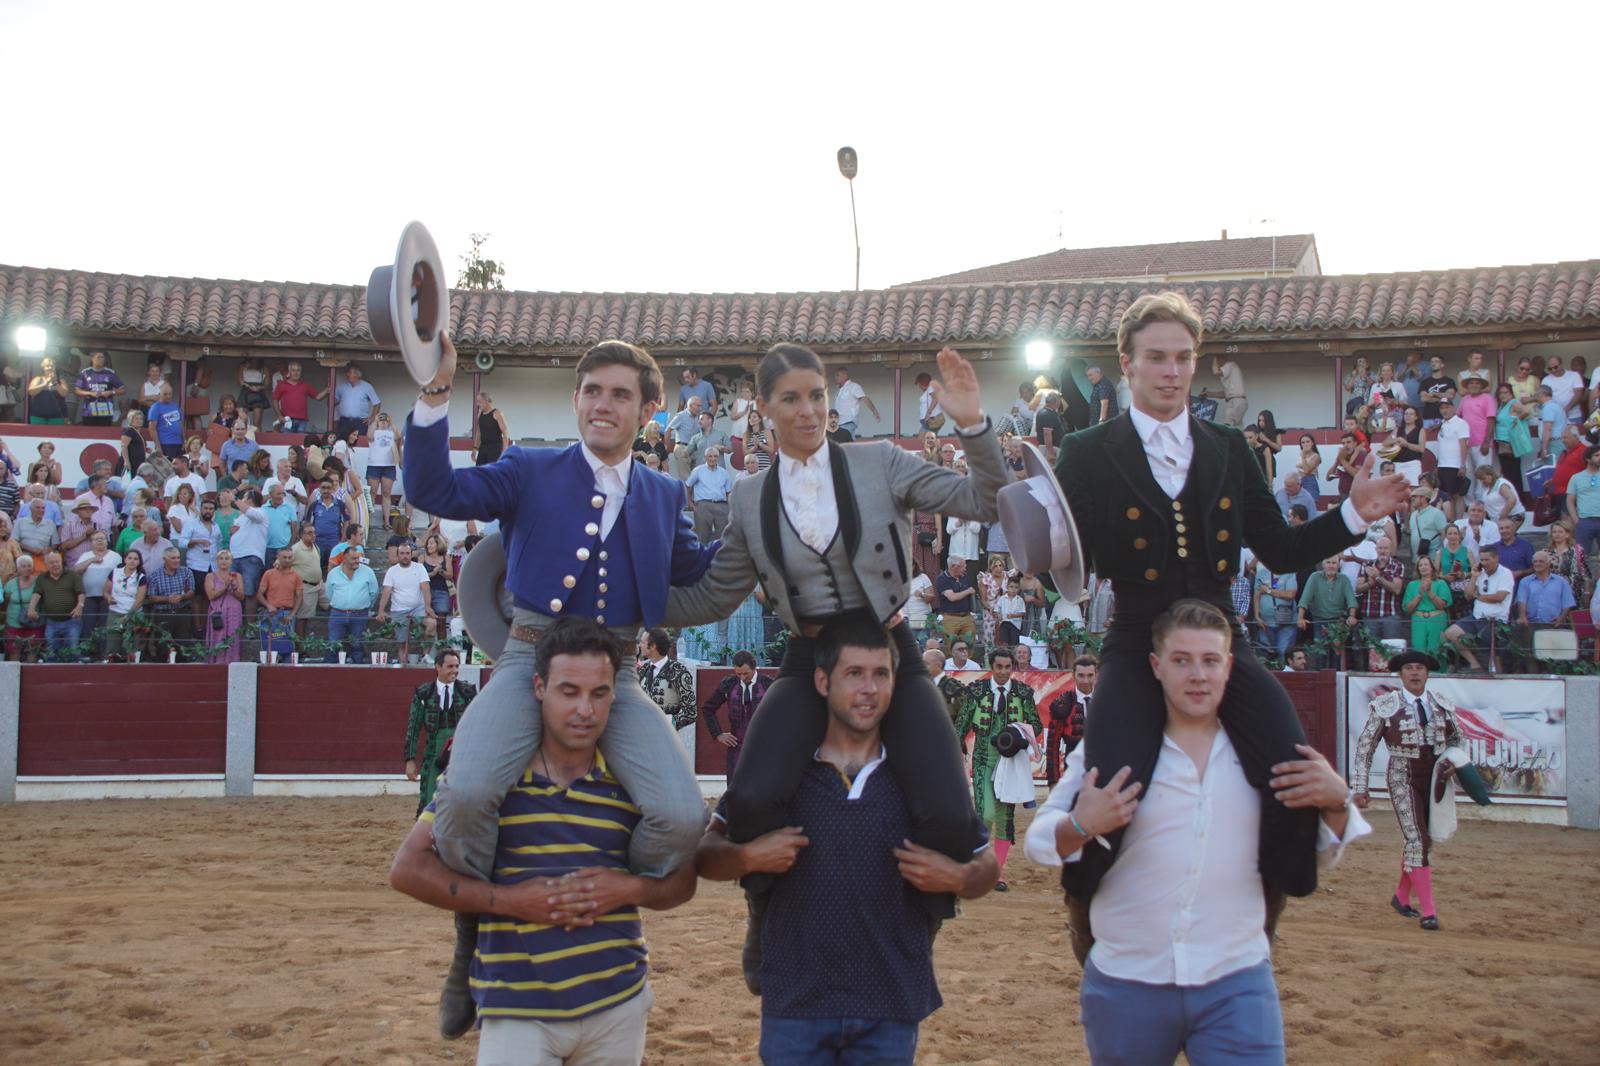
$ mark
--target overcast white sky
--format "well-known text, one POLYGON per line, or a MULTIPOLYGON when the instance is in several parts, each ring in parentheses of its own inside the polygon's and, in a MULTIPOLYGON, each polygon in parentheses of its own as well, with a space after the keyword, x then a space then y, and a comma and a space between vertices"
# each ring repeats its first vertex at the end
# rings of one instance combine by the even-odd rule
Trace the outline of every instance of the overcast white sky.
POLYGON ((0 0, 0 66, 7 84, 7 159, 0 171, 0 263, 154 274, 363 284, 412 217, 428 224, 452 269, 470 231, 487 232, 513 289, 756 291, 850 288, 853 264, 848 189, 833 160, 840 144, 857 148, 863 287, 886 285, 1069 247, 1314 231, 1327 273, 1496 265, 1600 257, 1593 47, 1600 24, 1594 4, 1074 4, 805 2, 800 4, 312 3, 72 3, 0 0))

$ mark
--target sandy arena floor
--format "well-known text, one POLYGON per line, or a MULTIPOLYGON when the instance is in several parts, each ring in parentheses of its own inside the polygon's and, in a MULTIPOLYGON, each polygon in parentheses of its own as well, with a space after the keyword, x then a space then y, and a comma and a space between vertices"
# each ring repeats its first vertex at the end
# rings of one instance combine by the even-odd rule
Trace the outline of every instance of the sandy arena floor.
MULTIPOLYGON (((27 803, 8 807, 12 844, 0 858, 0 924, 9 950, 0 977, 0 1061, 8 1064, 301 1063, 321 1064, 471 1062, 476 1038, 446 1045, 434 1035, 434 1000, 450 946, 450 919, 388 889, 386 867, 413 810, 405 799, 387 799, 27 803)), ((1436 881, 1444 932, 1426 935, 1387 909, 1398 859, 1398 832, 1388 811, 1375 811, 1376 835, 1353 849, 1314 900, 1292 902, 1275 952, 1292 1062, 1317 1064, 1586 1063, 1600 1062, 1600 834, 1548 827, 1469 822, 1439 854, 1436 881)), ((1012 892, 978 901, 939 938, 936 966, 947 1005, 923 1026, 922 1063, 1085 1063, 1076 999, 1079 969, 1065 943, 1058 892, 1049 873, 1028 865, 1017 850, 1008 871, 1012 892)), ((744 911, 733 886, 706 883, 686 908, 647 919, 657 987, 647 1063, 712 1064, 756 1061, 757 1003, 742 988, 737 961, 744 911)))

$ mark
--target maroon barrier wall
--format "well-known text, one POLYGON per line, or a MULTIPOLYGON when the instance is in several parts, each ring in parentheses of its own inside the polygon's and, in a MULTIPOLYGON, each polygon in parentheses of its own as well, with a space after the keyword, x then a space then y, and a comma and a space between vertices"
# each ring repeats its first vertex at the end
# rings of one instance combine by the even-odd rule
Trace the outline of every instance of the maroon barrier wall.
POLYGON ((400 773, 405 766, 402 752, 412 692, 436 676, 432 667, 382 668, 334 666, 266 666, 258 669, 256 772, 274 774, 400 773))
POLYGON ((21 671, 18 771, 19 775, 83 775, 223 774, 227 719, 227 666, 90 664, 86 665, 27 665, 21 671))
POLYGON ((1337 763, 1337 675, 1335 671, 1315 671, 1311 672, 1274 672, 1275 676, 1285 688, 1294 704, 1310 745, 1317 749, 1332 765, 1337 763))
MULTIPOLYGON (((1299 673, 1274 673, 1290 695, 1310 743, 1332 763, 1336 761, 1337 728, 1336 717, 1336 673, 1331 671, 1299 673)), ((695 770, 698 774, 719 775, 726 773, 725 748, 710 736, 702 716, 696 726, 695 770)), ((728 668, 701 667, 696 674, 697 705, 703 707, 706 700, 732 671, 728 668)), ((1040 714, 1045 715, 1048 698, 1060 690, 1071 675, 1041 673, 1040 677, 1059 679, 1060 684, 1041 701, 1040 714)), ((959 675, 964 682, 986 676, 986 671, 959 675)), ((764 668, 759 671, 763 676, 773 677, 778 671, 764 668)), ((1043 692, 1045 685, 1035 683, 1034 688, 1043 692)), ((725 722, 725 710, 718 710, 725 722)), ((1030 684, 1041 679, 1031 678, 1030 684)))

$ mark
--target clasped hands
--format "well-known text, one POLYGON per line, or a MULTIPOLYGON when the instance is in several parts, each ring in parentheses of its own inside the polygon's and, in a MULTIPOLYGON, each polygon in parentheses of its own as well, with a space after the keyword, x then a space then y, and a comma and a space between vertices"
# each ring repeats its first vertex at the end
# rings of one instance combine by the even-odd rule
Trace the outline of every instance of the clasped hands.
POLYGON ((600 917, 629 905, 637 905, 640 898, 640 888, 637 877, 619 869, 590 866, 557 878, 539 877, 509 885, 495 887, 495 906, 497 911, 525 921, 546 925, 559 926, 568 931, 590 926, 600 917))

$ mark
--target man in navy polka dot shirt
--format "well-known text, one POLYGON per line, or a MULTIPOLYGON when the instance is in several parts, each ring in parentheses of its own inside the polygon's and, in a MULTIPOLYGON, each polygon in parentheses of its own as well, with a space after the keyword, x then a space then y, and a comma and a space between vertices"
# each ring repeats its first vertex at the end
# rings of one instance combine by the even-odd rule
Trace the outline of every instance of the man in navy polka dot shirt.
POLYGON ((912 822, 895 775, 880 771, 885 755, 878 731, 893 691, 897 649, 881 626, 866 623, 829 626, 819 635, 815 656, 814 684, 829 706, 828 730, 790 805, 790 825, 740 845, 726 838, 721 807, 696 852, 698 874, 712 880, 731 880, 757 873, 778 875, 765 913, 758 987, 762 996, 761 1058, 768 1063, 913 1063, 920 1022, 942 1004, 932 967, 933 926, 919 893, 952 893, 971 900, 990 892, 999 876, 994 855, 987 843, 965 864, 909 842, 912 822))

